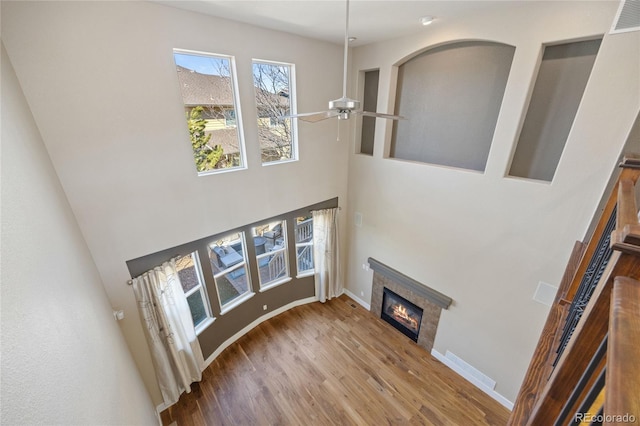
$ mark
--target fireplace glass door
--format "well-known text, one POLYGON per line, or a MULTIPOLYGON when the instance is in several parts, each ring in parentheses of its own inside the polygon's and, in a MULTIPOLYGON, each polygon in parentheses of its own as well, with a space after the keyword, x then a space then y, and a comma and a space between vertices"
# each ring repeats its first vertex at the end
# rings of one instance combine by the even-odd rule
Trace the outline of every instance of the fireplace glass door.
POLYGON ((423 309, 388 289, 384 287, 381 318, 389 323, 408 337, 417 342, 423 313, 423 309))

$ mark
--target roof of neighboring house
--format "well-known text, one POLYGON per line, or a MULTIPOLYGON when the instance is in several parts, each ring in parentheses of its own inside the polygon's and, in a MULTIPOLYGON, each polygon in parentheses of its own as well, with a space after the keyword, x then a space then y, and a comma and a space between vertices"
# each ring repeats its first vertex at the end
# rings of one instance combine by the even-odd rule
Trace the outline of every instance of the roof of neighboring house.
MULTIPOLYGON (((209 105, 232 106, 233 102, 231 79, 227 77, 199 73, 184 67, 177 65, 177 73, 183 99, 183 102, 186 107, 201 105, 205 106, 209 105)), ((274 105, 279 104, 284 107, 288 107, 289 104, 288 93, 281 92, 277 95, 256 87, 256 90, 262 95, 260 100, 269 102, 267 98, 271 97, 274 105)))
POLYGON ((214 75, 204 74, 177 65, 177 73, 183 99, 185 106, 208 105, 233 105, 233 99, 231 87, 231 81, 229 77, 223 77, 214 75))

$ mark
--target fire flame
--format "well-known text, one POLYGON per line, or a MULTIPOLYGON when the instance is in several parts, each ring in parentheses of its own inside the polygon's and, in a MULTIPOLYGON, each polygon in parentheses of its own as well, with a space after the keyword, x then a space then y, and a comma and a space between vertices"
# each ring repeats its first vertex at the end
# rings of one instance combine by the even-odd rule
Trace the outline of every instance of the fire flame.
POLYGON ((416 319, 411 317, 408 312, 406 308, 401 305, 397 304, 393 306, 393 315, 397 318, 404 320, 404 322, 411 326, 412 328, 417 330, 418 326, 418 323, 416 319))

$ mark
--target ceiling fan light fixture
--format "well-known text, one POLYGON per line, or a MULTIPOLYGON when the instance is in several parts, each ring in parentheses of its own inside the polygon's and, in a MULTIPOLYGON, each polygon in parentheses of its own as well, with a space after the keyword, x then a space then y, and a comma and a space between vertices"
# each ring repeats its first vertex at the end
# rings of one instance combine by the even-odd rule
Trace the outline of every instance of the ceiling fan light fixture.
POLYGON ((360 107, 360 101, 352 99, 347 97, 348 67, 348 54, 349 50, 348 46, 349 42, 357 38, 349 36, 349 0, 346 0, 344 50, 343 75, 343 94, 341 98, 329 101, 329 110, 309 113, 300 113, 283 116, 282 118, 295 118, 310 122, 316 122, 336 117, 340 120, 348 120, 351 115, 359 115, 371 117, 395 120, 401 120, 405 117, 388 114, 364 111, 360 107))
POLYGON ((424 16, 420 18, 419 21, 421 24, 421 25, 425 26, 429 25, 433 22, 434 18, 433 16, 424 16))

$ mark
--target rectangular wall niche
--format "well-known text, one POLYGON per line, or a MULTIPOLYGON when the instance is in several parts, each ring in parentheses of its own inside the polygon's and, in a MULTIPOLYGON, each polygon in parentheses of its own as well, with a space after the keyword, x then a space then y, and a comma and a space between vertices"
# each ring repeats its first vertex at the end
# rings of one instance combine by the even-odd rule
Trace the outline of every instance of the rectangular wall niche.
POLYGON ((520 177, 545 181, 552 181, 574 120, 601 43, 601 39, 560 44, 545 47, 542 59, 529 105, 520 134, 509 172, 510 176, 520 177))
POLYGON ((383 304, 385 289, 389 290, 394 294, 410 302, 412 307, 423 310, 420 323, 416 328, 418 333, 417 338, 410 336, 418 345, 430 352, 434 341, 442 308, 447 310, 453 299, 426 286, 374 259, 369 257, 368 262, 374 271, 373 280, 372 297, 370 311, 379 317, 383 317, 383 304))
MULTIPOLYGON (((379 80, 379 70, 364 71, 363 109, 364 111, 377 112, 377 103, 379 80)), ((361 140, 360 151, 361 154, 373 155, 374 142, 375 136, 375 131, 376 117, 363 116, 362 119, 361 140)))

